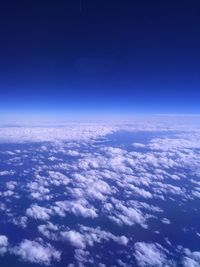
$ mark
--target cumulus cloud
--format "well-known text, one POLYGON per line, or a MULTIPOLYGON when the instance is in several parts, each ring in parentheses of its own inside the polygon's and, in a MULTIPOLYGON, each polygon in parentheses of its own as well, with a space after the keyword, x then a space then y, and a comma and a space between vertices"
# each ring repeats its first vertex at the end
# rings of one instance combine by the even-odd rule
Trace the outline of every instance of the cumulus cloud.
POLYGON ((81 216, 85 218, 91 217, 89 218, 94 218, 98 217, 98 215, 95 208, 91 205, 85 200, 83 199, 81 199, 77 201, 70 200, 72 201, 59 201, 55 203, 56 205, 52 208, 56 214, 60 215, 61 216, 65 216, 66 212, 68 212, 72 213, 77 216, 81 216))
POLYGON ((39 232, 43 234, 46 238, 53 240, 58 240, 59 238, 59 234, 57 233, 59 229, 59 227, 50 222, 47 223, 49 224, 43 224, 38 226, 38 228, 39 232))
POLYGON ((22 216, 20 217, 15 217, 10 220, 12 223, 18 227, 23 229, 27 227, 28 218, 26 216, 22 216))
POLYGON ((146 227, 145 222, 146 219, 144 214, 142 214, 142 212, 136 208, 128 207, 117 201, 117 202, 114 206, 114 208, 112 212, 109 216, 110 219, 119 225, 126 225, 131 226, 137 223, 138 224, 139 224, 142 226, 146 227))
POLYGON ((33 204, 31 207, 26 210, 26 215, 29 217, 31 217, 35 219, 44 220, 49 220, 52 213, 51 209, 43 207, 42 207, 36 204, 33 204))
POLYGON ((102 230, 100 227, 93 228, 91 227, 87 227, 81 224, 79 232, 75 231, 71 231, 61 232, 62 237, 67 240, 74 246, 78 248, 84 249, 87 246, 94 246, 95 243, 100 243, 103 241, 107 241, 107 242, 111 240, 121 245, 125 246, 128 244, 128 240, 129 241, 127 237, 123 235, 121 236, 117 236, 107 231, 102 230))
MULTIPOLYGON (((139 122, 133 125, 103 125, 99 124, 81 125, 76 124, 60 127, 26 127, 9 129, 5 128, 4 137, 0 129, 0 141, 15 142, 19 149, 8 149, 2 158, 2 164, 0 188, 2 223, 12 224, 16 231, 32 231, 33 240, 24 239, 18 244, 8 244, 8 240, 4 235, 0 241, 0 251, 2 255, 8 251, 24 260, 38 264, 47 265, 60 260, 61 255, 57 247, 69 246, 73 247, 73 262, 71 266, 108 266, 108 261, 103 250, 112 258, 113 266, 141 266, 168 267, 176 264, 169 258, 178 257, 184 266, 199 266, 199 252, 186 249, 179 251, 174 247, 171 238, 163 235, 162 229, 167 229, 168 234, 177 223, 169 211, 170 207, 187 216, 188 203, 199 199, 200 195, 199 140, 199 132, 195 130, 175 133, 170 137, 169 131, 175 129, 169 125, 140 124, 139 122), (165 130, 162 136, 150 138, 139 143, 134 133, 141 129, 147 131, 165 130), (112 143, 112 137, 105 135, 116 131, 116 137, 122 133, 117 130, 126 130, 133 137, 129 145, 121 141, 112 143), (162 241, 161 245, 154 242, 143 242, 142 236, 153 236, 162 241), (142 233, 138 243, 136 230, 142 233), (94 254, 93 247, 98 247, 98 254, 94 254), (42 242, 41 236, 50 243, 42 242), (21 146, 20 142, 28 144, 21 146), (116 243, 109 245, 105 243, 116 243)), ((198 205, 193 208, 191 212, 198 213, 198 205)), ((193 229, 193 234, 198 232, 198 229, 193 229)), ((182 222, 182 227, 189 227, 182 222)))
POLYGON ((200 266, 200 251, 195 251, 193 252, 188 249, 184 249, 184 252, 185 256, 183 258, 182 263, 184 267, 196 267, 200 266))
POLYGON ((0 171, 0 176, 11 176, 15 174, 15 171, 11 170, 10 171, 4 170, 5 171, 0 171))
POLYGON ((0 235, 0 255, 4 255, 7 251, 8 247, 8 238, 4 235, 0 235))
POLYGON ((41 240, 37 241, 33 241, 25 239, 19 245, 12 248, 11 252, 16 255, 20 257, 23 260, 27 262, 35 263, 45 265, 49 265, 54 261, 60 261, 61 253, 55 249, 48 243, 43 243, 41 240))
POLYGON ((14 190, 17 184, 15 181, 10 181, 6 183, 6 185, 7 189, 12 190, 14 190))
POLYGON ((138 242, 134 244, 135 252, 134 254, 138 265, 138 266, 143 267, 151 266, 154 267, 173 266, 173 262, 167 259, 166 253, 167 255, 167 250, 157 243, 152 243, 138 242))
POLYGON ((102 230, 100 227, 92 228, 94 227, 88 227, 83 225, 79 225, 79 230, 61 230, 61 228, 56 225, 55 225, 50 222, 48 224, 40 225, 38 226, 38 230, 46 237, 51 240, 60 240, 65 242, 66 241, 71 244, 74 248, 85 249, 87 245, 88 246, 94 246, 95 243, 100 243, 103 241, 107 241, 107 242, 111 240, 119 244, 120 245, 126 246, 128 244, 129 240, 126 236, 122 235, 123 236, 117 236, 113 234, 110 232, 102 230))
POLYGON ((84 236, 80 234, 80 233, 76 231, 70 230, 71 231, 66 231, 61 233, 61 235, 63 239, 64 240, 68 241, 71 245, 77 248, 79 248, 84 249, 86 246, 85 239, 84 241, 84 236))
POLYGON ((49 180, 50 184, 57 186, 63 185, 67 185, 70 181, 68 177, 65 176, 67 175, 61 174, 63 173, 53 171, 49 171, 49 177, 48 182, 49 180))

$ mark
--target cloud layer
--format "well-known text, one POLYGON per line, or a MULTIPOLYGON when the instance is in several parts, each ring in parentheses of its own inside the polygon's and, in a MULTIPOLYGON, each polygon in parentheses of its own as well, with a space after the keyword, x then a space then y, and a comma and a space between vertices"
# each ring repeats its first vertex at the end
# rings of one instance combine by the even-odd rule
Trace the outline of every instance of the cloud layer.
POLYGON ((200 248, 194 245, 198 243, 200 230, 198 221, 200 198, 200 132, 197 127, 189 128, 183 132, 182 127, 157 123, 151 124, 145 123, 114 125, 71 125, 67 127, 47 128, 9 128, 1 128, 0 135, 1 144, 0 149, 1 164, 0 169, 0 210, 1 214, 0 251, 0 260, 9 255, 28 264, 63 266, 137 266, 141 267, 150 266, 160 267, 165 266, 200 266, 200 248))

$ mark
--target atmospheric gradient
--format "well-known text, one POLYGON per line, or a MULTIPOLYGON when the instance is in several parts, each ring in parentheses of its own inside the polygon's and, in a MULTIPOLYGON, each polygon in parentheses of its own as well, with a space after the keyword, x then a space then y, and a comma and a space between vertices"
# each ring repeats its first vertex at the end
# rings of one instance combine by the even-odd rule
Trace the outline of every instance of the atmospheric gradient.
POLYGON ((200 267, 200 0, 75 0, 0 0, 0 267, 200 267))

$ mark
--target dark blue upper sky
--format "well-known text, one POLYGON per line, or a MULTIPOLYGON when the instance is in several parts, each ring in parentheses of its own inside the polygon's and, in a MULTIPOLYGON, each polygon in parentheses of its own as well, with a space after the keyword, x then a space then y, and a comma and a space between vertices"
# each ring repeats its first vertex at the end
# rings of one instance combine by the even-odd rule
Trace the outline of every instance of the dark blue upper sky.
POLYGON ((1 1, 0 8, 0 109, 1 113, 22 113, 86 114, 107 113, 111 114, 146 113, 200 113, 200 1, 157 0, 159 1, 127 0, 76 0, 58 1, 28 0, 11 1, 1 1))

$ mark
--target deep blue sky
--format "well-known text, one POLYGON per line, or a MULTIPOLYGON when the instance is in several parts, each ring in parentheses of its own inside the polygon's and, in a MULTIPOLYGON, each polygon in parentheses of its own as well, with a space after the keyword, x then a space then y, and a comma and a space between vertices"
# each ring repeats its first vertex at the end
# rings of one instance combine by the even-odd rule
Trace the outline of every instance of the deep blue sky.
POLYGON ((0 8, 0 113, 20 113, 24 114, 39 113, 70 114, 75 113, 88 114, 149 113, 200 113, 200 1, 160 0, 156 1, 130 0, 81 0, 81 7, 80 0, 53 1, 37 0, 11 1, 1 1, 0 8))

